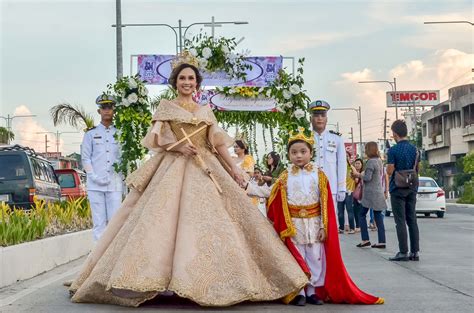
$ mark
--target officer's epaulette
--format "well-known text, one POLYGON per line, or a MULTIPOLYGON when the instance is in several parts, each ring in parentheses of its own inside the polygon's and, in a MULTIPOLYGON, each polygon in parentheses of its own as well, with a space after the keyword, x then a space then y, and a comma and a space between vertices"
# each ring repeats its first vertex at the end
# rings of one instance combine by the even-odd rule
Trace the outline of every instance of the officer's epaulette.
POLYGON ((331 130, 329 130, 330 133, 340 136, 343 135, 341 133, 331 130))
POLYGON ((87 128, 86 127, 85 132, 87 132, 96 128, 98 126, 92 126, 94 127, 87 128))

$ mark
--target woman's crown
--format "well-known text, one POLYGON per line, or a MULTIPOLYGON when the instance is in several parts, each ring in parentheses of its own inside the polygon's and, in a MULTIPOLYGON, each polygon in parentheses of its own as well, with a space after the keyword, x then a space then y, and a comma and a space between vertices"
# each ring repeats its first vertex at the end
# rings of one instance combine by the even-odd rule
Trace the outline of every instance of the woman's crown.
POLYGON ((305 142, 312 146, 313 146, 315 142, 313 134, 313 132, 309 130, 307 130, 303 127, 298 127, 298 132, 290 131, 290 136, 288 142, 289 143, 293 142, 294 141, 300 140, 305 142), (306 132, 308 135, 304 134, 306 132))
POLYGON ((189 64, 194 66, 199 69, 199 62, 197 58, 191 54, 188 50, 184 50, 184 51, 178 54, 171 62, 171 66, 173 70, 182 64, 189 64))

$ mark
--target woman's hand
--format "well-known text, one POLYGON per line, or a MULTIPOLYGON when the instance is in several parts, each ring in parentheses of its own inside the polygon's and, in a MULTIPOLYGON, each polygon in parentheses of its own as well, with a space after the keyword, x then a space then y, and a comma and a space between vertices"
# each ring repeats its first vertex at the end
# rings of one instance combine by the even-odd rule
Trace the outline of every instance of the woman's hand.
POLYGON ((271 182, 273 178, 270 176, 262 176, 262 179, 266 182, 271 182))
POLYGON ((326 239, 326 233, 324 229, 325 228, 320 228, 320 229, 317 235, 317 240, 320 242, 324 242, 326 239))
POLYGON ((388 198, 388 192, 386 189, 384 192, 385 199, 387 200, 388 198))
POLYGON ((240 185, 238 186, 245 186, 246 184, 242 174, 241 173, 241 169, 238 167, 234 165, 231 169, 233 179, 240 185))
POLYGON ((187 157, 189 157, 197 155, 197 149, 194 145, 187 143, 185 144, 180 146, 176 151, 180 152, 187 157))

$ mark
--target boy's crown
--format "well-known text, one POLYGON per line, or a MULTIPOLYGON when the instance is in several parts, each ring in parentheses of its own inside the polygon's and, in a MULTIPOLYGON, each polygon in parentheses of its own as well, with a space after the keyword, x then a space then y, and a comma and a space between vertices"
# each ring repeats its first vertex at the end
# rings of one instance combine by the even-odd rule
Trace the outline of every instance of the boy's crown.
POLYGON ((313 134, 313 132, 309 130, 307 130, 303 127, 298 127, 298 132, 290 131, 290 136, 288 142, 289 143, 290 143, 297 140, 301 140, 307 143, 312 146, 313 146, 315 142, 313 134))
POLYGON ((199 69, 199 62, 197 58, 191 54, 188 50, 184 50, 184 51, 178 54, 171 62, 171 66, 173 70, 177 67, 182 64, 189 64, 194 66, 199 69))

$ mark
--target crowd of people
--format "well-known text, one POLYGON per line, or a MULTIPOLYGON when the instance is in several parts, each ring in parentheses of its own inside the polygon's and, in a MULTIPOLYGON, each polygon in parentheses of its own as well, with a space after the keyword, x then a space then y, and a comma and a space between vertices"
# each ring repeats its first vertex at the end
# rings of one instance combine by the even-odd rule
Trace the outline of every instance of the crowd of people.
POLYGON ((152 119, 152 125, 141 143, 154 153, 150 159, 126 178, 129 192, 119 208, 107 198, 117 192, 116 179, 112 164, 121 157, 113 133, 117 132, 112 123, 114 99, 100 96, 97 101, 102 124, 86 133, 83 145, 89 148, 82 151, 88 178, 95 183, 88 186, 88 191, 98 201, 91 201, 96 245, 69 290, 74 302, 110 303, 128 306, 137 306, 150 299, 171 293, 206 306, 226 306, 245 301, 266 301, 280 299, 284 302, 300 306, 308 304, 320 305, 324 302, 356 304, 382 304, 384 299, 364 292, 358 288, 348 274, 341 256, 339 238, 348 224, 347 234, 354 234, 360 229, 362 240, 358 247, 386 248, 383 217, 387 196, 387 175, 391 175, 389 186, 397 229, 400 251, 392 261, 418 260, 418 231, 414 214, 414 198, 416 183, 407 172, 416 171, 418 154, 406 140, 406 124, 397 120, 392 127, 397 145, 388 154, 386 172, 376 142, 367 142, 365 150, 366 162, 360 158, 350 162, 341 135, 326 129, 329 104, 321 100, 312 102, 308 108, 311 115, 312 130, 302 128, 290 133, 286 152, 289 163, 283 164, 281 155, 272 151, 266 156, 263 168, 258 168, 243 139, 233 139, 219 126, 211 108, 194 103, 193 93, 200 88, 202 77, 192 59, 187 58, 181 62, 178 57, 168 82, 178 92, 175 99, 161 101, 152 119), (372 245, 369 240, 367 216, 371 209, 378 234, 378 243, 372 245), (411 252, 408 256, 406 223, 409 229, 411 252), (230 156, 229 148, 233 146, 235 157, 230 156), (395 180, 397 174, 404 176, 395 180))

